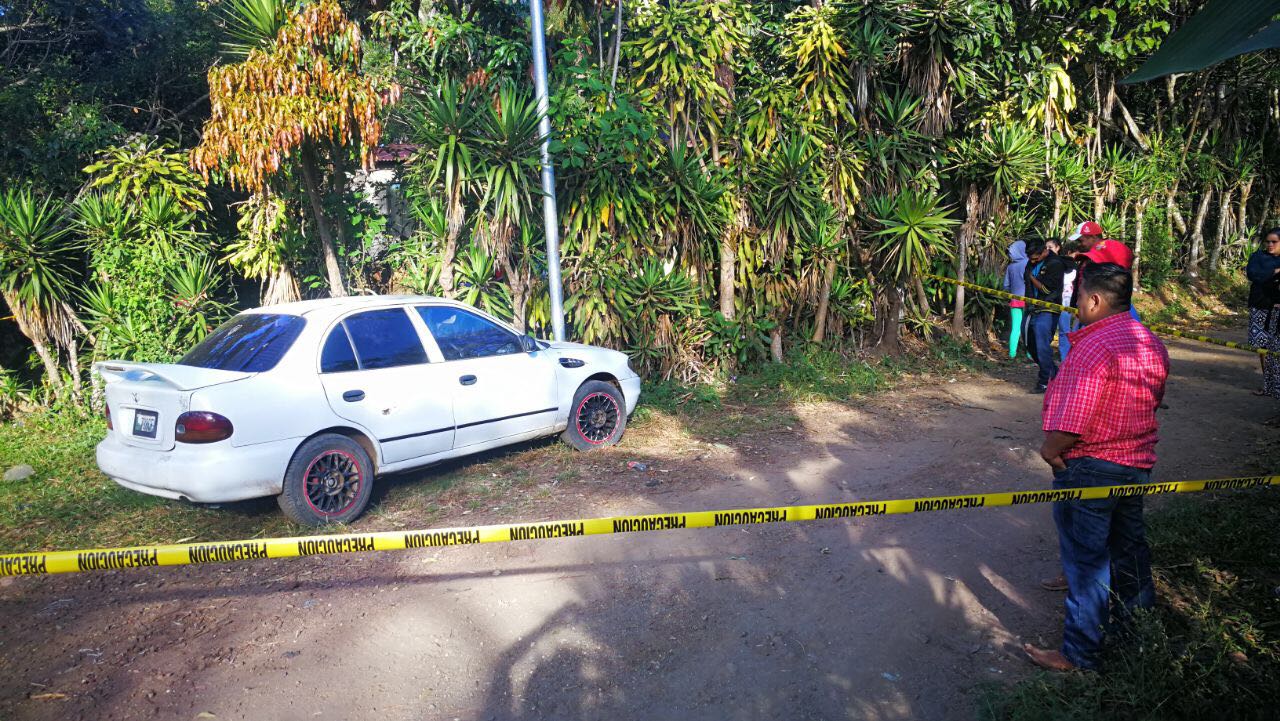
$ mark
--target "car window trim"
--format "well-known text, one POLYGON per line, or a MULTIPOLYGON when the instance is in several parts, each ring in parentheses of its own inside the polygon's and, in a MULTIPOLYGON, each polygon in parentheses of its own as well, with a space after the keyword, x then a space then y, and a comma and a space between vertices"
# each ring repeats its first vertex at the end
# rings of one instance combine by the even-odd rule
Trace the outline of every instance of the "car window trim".
MULTIPOLYGON (((428 356, 429 363, 435 364, 448 362, 434 336, 431 332, 425 321, 417 310, 422 304, 408 303, 401 306, 409 317, 419 335, 420 340, 423 344, 428 356)), ((425 304, 438 306, 441 304, 425 304)))
POLYGON ((361 356, 356 344, 346 323, 346 317, 338 321, 338 326, 341 327, 357 364, 357 371, 365 370, 361 356))

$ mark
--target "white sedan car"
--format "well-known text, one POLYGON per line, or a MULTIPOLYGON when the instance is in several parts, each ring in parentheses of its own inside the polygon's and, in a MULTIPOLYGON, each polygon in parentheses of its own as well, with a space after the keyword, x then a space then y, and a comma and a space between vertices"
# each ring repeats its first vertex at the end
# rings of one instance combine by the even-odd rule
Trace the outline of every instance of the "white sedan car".
POLYGON ((276 495, 283 511, 297 522, 314 525, 354 520, 367 507, 375 475, 414 468, 558 432, 573 447, 584 450, 617 444, 639 397, 641 382, 623 353, 587 345, 537 341, 462 303, 430 297, 367 296, 298 302, 243 312, 220 327, 174 365, 107 361, 94 366, 106 381, 108 435, 96 448, 100 470, 125 488, 169 498, 213 503, 276 495))

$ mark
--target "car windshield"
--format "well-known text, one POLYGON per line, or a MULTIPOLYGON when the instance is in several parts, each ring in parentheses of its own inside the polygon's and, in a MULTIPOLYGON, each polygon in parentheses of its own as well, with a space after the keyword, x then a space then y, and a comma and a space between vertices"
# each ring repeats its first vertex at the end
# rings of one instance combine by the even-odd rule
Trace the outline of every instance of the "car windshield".
POLYGON ((181 359, 178 364, 212 369, 243 372, 261 372, 271 370, 291 347, 305 325, 305 320, 298 316, 279 314, 241 314, 224 323, 181 359))

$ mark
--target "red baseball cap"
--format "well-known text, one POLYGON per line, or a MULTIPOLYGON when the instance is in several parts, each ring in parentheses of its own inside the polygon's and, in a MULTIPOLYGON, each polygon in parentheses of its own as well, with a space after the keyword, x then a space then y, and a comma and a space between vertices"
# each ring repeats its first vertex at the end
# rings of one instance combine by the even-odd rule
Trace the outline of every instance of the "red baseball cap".
POLYGON ((1103 229, 1099 224, 1093 221, 1087 221, 1080 224, 1076 229, 1073 234, 1069 236, 1069 240, 1074 241, 1083 236, 1103 235, 1103 229))
POLYGON ((1081 255, 1095 263, 1114 263, 1127 270, 1131 270, 1134 256, 1131 250, 1121 242, 1113 239, 1106 239, 1095 244, 1092 249, 1081 255))

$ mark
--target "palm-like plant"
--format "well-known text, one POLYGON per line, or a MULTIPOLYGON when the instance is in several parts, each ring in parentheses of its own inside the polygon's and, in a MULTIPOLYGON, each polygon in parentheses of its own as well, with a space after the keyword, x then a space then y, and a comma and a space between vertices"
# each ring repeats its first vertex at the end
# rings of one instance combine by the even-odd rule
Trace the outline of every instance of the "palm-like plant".
POLYGON ((876 302, 877 348, 880 352, 895 354, 899 351, 899 318, 903 295, 902 287, 905 280, 928 266, 929 259, 935 254, 950 256, 950 235, 957 222, 934 191, 908 189, 894 196, 881 195, 870 198, 867 204, 874 228, 868 236, 876 245, 874 252, 879 283, 876 302))
POLYGON ((444 198, 447 228, 441 249, 439 284, 444 295, 451 298, 454 291, 453 263, 465 221, 465 201, 473 181, 473 146, 476 142, 476 127, 482 116, 477 110, 474 95, 448 80, 434 90, 414 97, 408 120, 411 136, 422 149, 410 165, 409 174, 416 182, 418 192, 433 195, 438 189, 444 198))
POLYGON ((672 247, 677 251, 677 261, 691 266, 700 281, 714 262, 714 242, 726 222, 725 208, 721 201, 726 187, 716 178, 706 173, 699 158, 681 146, 677 146, 664 155, 658 169, 658 186, 655 193, 654 203, 658 217, 667 229, 663 253, 672 247))
POLYGON ((494 316, 505 318, 512 317, 511 293, 498 279, 497 266, 492 255, 477 246, 469 246, 457 256, 457 298, 463 302, 482 309, 494 316))
POLYGON ((991 44, 1000 45, 1001 41, 997 20, 999 13, 998 5, 990 0, 922 0, 905 9, 902 42, 905 46, 903 68, 910 88, 923 99, 921 131, 935 137, 953 125, 952 108, 956 91, 964 91, 977 70, 973 60, 987 60, 991 44))
POLYGON ((786 38, 781 53, 795 65, 796 71, 794 78, 798 95, 806 108, 809 120, 828 127, 835 127, 842 118, 851 116, 847 52, 843 44, 841 29, 837 27, 838 10, 836 5, 803 6, 787 16, 786 38))
POLYGON ((393 244, 387 254, 388 260, 397 272, 392 286, 405 288, 414 293, 424 295, 441 293, 439 280, 442 273, 441 250, 448 232, 448 222, 443 202, 437 197, 427 199, 417 199, 409 206, 416 223, 416 227, 410 237, 393 244))
POLYGON ((825 338, 831 293, 840 261, 844 255, 847 244, 843 226, 836 209, 825 203, 820 206, 813 229, 805 244, 805 266, 802 272, 803 285, 812 302, 816 303, 815 327, 812 342, 822 342, 825 338))
POLYGON ((137 234, 135 241, 160 258, 173 261, 188 254, 201 252, 200 235, 195 229, 196 217, 194 213, 186 209, 176 198, 160 188, 152 188, 139 205, 137 215, 137 234))
POLYGON ((73 392, 78 395, 80 384, 77 353, 76 334, 85 330, 68 301, 74 279, 75 244, 68 242, 69 229, 63 222, 60 205, 48 198, 37 198, 29 189, 11 190, 0 196, 0 292, 24 335, 31 341, 45 369, 49 385, 57 392, 63 388, 59 353, 65 354, 72 376, 73 392))
POLYGON ((670 2, 641 4, 632 23, 637 39, 626 43, 639 60, 633 79, 638 98, 664 114, 669 146, 673 148, 682 141, 696 141, 704 148, 714 145, 729 102, 728 91, 716 79, 717 67, 736 63, 737 49, 746 45, 745 22, 749 15, 747 6, 738 0, 707 2, 700 0, 674 0, 670 2))
POLYGON ((619 164, 611 167, 602 167, 585 174, 581 184, 571 196, 565 214, 568 231, 565 235, 563 251, 565 260, 581 266, 583 259, 593 257, 602 240, 612 241, 624 254, 632 254, 652 240, 646 221, 651 218, 656 199, 657 186, 643 170, 619 164))
POLYGON ((861 112, 865 111, 871 103, 874 77, 880 68, 886 66, 897 50, 899 39, 904 30, 904 4, 899 0, 888 2, 849 3, 844 9, 849 17, 843 22, 852 69, 856 107, 861 112))
POLYGON ((880 260, 882 270, 892 281, 901 282, 915 275, 928 266, 929 260, 935 253, 951 257, 950 231, 960 222, 950 215, 950 211, 937 194, 929 191, 906 190, 895 197, 879 196, 870 200, 870 212, 878 228, 869 235, 879 241, 875 251, 880 260))
POLYGON ((223 5, 222 19, 228 39, 222 44, 222 51, 232 60, 243 61, 253 50, 267 50, 288 21, 289 3, 285 0, 226 0, 223 5))
POLYGON ((170 332, 170 348, 184 348, 197 344, 214 328, 231 315, 232 307, 219 298, 222 282, 212 258, 189 257, 169 271, 167 280, 172 302, 177 310, 176 322, 170 332))
POLYGON ((864 138, 867 151, 867 171, 870 186, 882 192, 894 192, 899 188, 930 179, 921 176, 928 174, 932 163, 931 146, 918 129, 922 119, 921 99, 900 88, 894 91, 878 93, 873 115, 875 129, 864 138))
POLYGON ((638 365, 650 369, 663 371, 664 376, 669 377, 680 352, 681 320, 693 316, 696 310, 696 293, 692 281, 682 272, 665 268, 658 259, 650 257, 645 259, 633 275, 621 281, 621 294, 628 302, 621 310, 628 329, 629 354, 638 365))
POLYGON ((183 208, 193 213, 205 210, 207 195, 202 181, 191 169, 185 156, 166 144, 150 147, 140 140, 123 145, 110 147, 99 154, 95 162, 83 170, 92 176, 89 186, 109 192, 121 203, 144 201, 149 194, 160 190, 183 208))
POLYGON ((1055 234, 1082 221, 1092 219, 1091 190, 1091 180, 1086 160, 1082 151, 1070 145, 1054 148, 1049 161, 1049 185, 1053 194, 1053 207, 1050 233, 1055 234))
POLYGON ((301 248, 304 242, 299 229, 288 221, 286 201, 279 196, 267 193, 255 193, 238 207, 240 218, 237 222, 238 237, 226 246, 222 259, 245 276, 263 282, 259 300, 261 305, 270 305, 300 300, 301 294, 297 279, 292 270, 294 256, 301 248))
POLYGON ((532 213, 536 197, 540 199, 538 150, 542 140, 539 126, 540 115, 533 100, 528 94, 507 87, 500 90, 495 102, 481 117, 476 155, 478 175, 484 188, 479 206, 486 222, 482 238, 503 271, 511 291, 513 321, 520 330, 524 330, 526 298, 530 289, 521 281, 524 276, 517 267, 520 261, 515 252, 515 234, 518 228, 532 213))
POLYGON ((566 304, 576 337, 584 343, 622 347, 626 341, 627 325, 622 311, 631 305, 624 280, 630 266, 626 259, 608 253, 608 249, 599 245, 592 254, 581 259, 581 265, 590 270, 573 274, 569 281, 572 292, 566 304))
POLYGON ((766 257, 775 263, 784 257, 792 239, 811 230, 816 208, 821 200, 823 186, 818 155, 804 136, 794 136, 767 154, 751 181, 751 203, 759 226, 765 234, 767 243, 766 257))
POLYGON ((977 163, 967 170, 967 176, 983 181, 991 193, 994 212, 1002 213, 1009 200, 1030 190, 1039 179, 1043 161, 1042 148, 1028 130, 1020 125, 999 125, 992 128, 987 136, 981 137, 977 163))
MULTIPOLYGON (((963 139, 956 146, 956 174, 964 184, 966 221, 958 230, 955 276, 958 280, 965 281, 970 252, 981 229, 991 220, 1005 217, 1010 200, 1029 191, 1038 181, 1043 160, 1042 149, 1034 135, 1023 126, 1001 124, 991 128, 981 136, 963 139)), ((953 313, 953 334, 960 338, 965 332, 964 312, 966 295, 960 286, 956 291, 953 313)))

